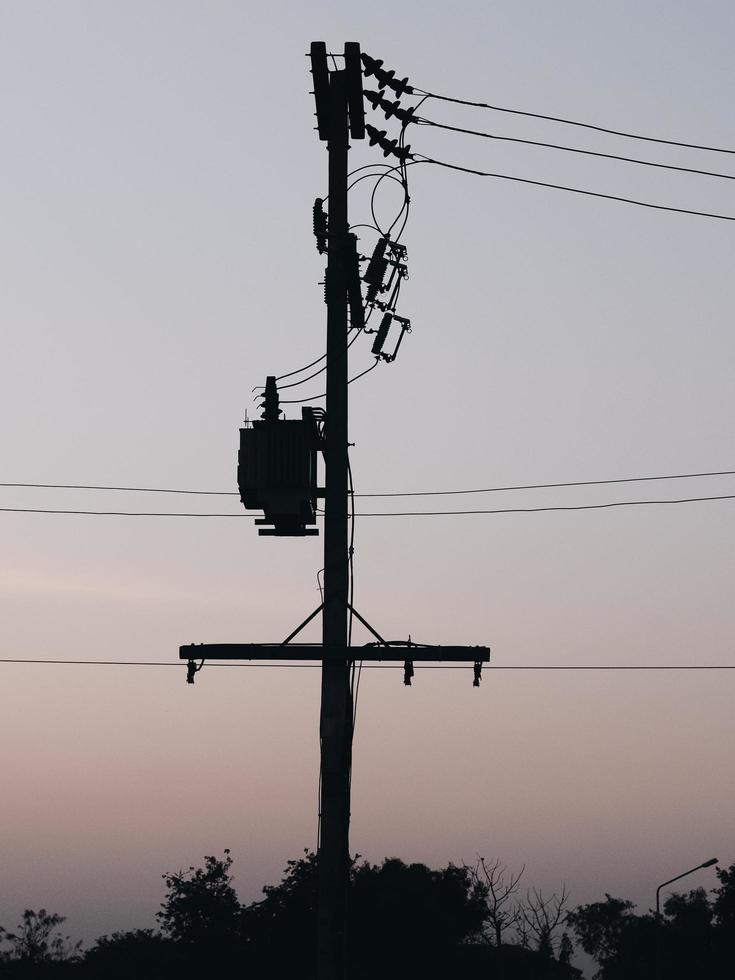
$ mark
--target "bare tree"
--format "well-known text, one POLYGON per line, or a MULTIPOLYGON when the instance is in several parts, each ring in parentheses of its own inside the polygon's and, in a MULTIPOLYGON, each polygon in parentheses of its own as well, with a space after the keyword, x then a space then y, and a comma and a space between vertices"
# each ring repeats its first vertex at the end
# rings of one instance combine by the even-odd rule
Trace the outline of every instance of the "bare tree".
POLYGON ((564 943, 565 953, 568 940, 565 944, 563 930, 568 915, 569 892, 564 884, 559 895, 555 893, 548 898, 535 888, 527 892, 525 901, 517 904, 518 923, 517 928, 520 944, 527 948, 534 946, 540 952, 550 957, 555 957, 564 943))
POLYGON ((498 858, 491 865, 481 856, 474 867, 468 868, 473 880, 481 886, 487 910, 485 918, 486 937, 493 946, 500 947, 503 943, 503 936, 510 930, 517 931, 520 917, 519 906, 513 899, 518 890, 520 880, 525 870, 525 864, 517 874, 510 873, 498 858))

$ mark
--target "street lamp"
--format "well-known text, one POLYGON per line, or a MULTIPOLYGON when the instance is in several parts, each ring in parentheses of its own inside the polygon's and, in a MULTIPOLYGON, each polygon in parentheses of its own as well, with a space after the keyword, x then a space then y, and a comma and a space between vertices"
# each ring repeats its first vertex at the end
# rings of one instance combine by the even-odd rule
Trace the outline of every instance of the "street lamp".
POLYGON ((656 894, 656 916, 658 920, 660 917, 660 892, 663 887, 689 875, 698 870, 710 867, 718 863, 718 859, 712 858, 697 866, 663 883, 657 887, 656 894))
POLYGON ((656 892, 656 921, 657 925, 656 934, 656 977, 660 980, 661 976, 661 931, 662 923, 660 909, 660 893, 662 888, 687 876, 698 870, 710 867, 718 863, 718 858, 712 858, 695 867, 664 882, 657 887, 656 892))

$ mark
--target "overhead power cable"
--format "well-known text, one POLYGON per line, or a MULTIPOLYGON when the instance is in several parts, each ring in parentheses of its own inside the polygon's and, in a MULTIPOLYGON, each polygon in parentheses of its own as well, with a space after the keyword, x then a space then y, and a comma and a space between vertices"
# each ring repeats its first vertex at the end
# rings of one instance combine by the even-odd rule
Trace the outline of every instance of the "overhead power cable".
MULTIPOLYGON (((501 486, 464 489, 407 491, 386 491, 370 493, 354 493, 355 498, 401 497, 450 495, 484 493, 606 485, 641 482, 664 481, 725 476, 735 476, 735 470, 721 470, 646 476, 595 480, 501 486)), ((176 494, 229 496, 239 496, 238 491, 218 491, 169 488, 98 485, 30 483, 12 482, 14 483, 0 483, 0 488, 28 488, 159 493, 176 494)))
MULTIPOLYGON (((320 394, 300 399, 284 400, 280 400, 280 404, 299 404, 316 400, 326 397, 326 392, 320 394)), ((352 378, 349 379, 348 384, 350 384, 359 379, 371 371, 375 369, 380 362, 380 360, 376 358, 375 362, 367 368, 352 378)))
POLYGON ((371 498, 384 497, 403 497, 453 495, 459 495, 513 491, 566 488, 572 487, 595 486, 654 481, 669 481, 685 479, 735 475, 735 470, 730 471, 716 471, 692 473, 683 473, 654 476, 644 476, 587 481, 577 481, 524 485, 504 486, 451 490, 414 491, 363 493, 354 494, 357 497, 371 498))
MULTIPOLYGON (((484 665, 485 669, 491 672, 502 670, 531 671, 683 671, 735 670, 735 664, 651 664, 639 665, 619 664, 577 665, 573 664, 531 665, 496 665, 491 663, 484 665)), ((167 667, 185 668, 185 662, 166 661, 162 662, 140 661, 98 661, 55 659, 0 658, 0 663, 14 664, 94 666, 167 667)), ((206 660, 206 668, 290 668, 317 669, 322 667, 320 662, 309 663, 299 662, 277 663, 264 662, 224 663, 206 660)), ((472 666, 468 664, 440 663, 438 664, 421 664, 418 669, 422 670, 471 670, 472 666)), ((404 670, 403 665, 399 663, 363 663, 362 669, 404 670)), ((354 647, 355 651, 359 651, 360 647, 354 647)))
MULTIPOLYGON (((727 500, 735 499, 735 494, 727 495, 655 500, 619 501, 597 504, 495 509, 383 512, 357 512, 355 517, 424 517, 447 516, 467 516, 471 515, 596 510, 621 507, 642 506, 654 506, 727 500)), ((251 516, 246 514, 175 512, 104 511, 88 510, 37 508, 0 507, 0 512, 15 513, 93 516, 210 518, 227 518, 242 519, 251 516)), ((323 511, 318 511, 317 516, 323 516, 323 511)))
POLYGON ((499 112, 544 120, 591 130, 621 137, 667 145, 718 153, 735 154, 735 150, 696 143, 659 138, 631 132, 614 129, 563 117, 519 110, 497 105, 454 98, 427 92, 415 88, 415 92, 433 99, 471 107, 481 108, 499 112))
POLYGON ((500 135, 453 126, 416 116, 415 124, 433 127, 501 142, 509 142, 558 150, 588 156, 630 163, 642 166, 676 171, 730 180, 735 180, 735 175, 720 173, 694 168, 662 163, 624 156, 572 147, 558 144, 500 135))
POLYGON ((448 169, 474 175, 511 181, 536 186, 560 190, 571 193, 624 203, 649 209, 729 221, 735 221, 735 216, 656 204, 640 200, 553 183, 510 175, 483 171, 437 160, 420 154, 418 162, 424 162, 448 169))
POLYGON ((362 517, 449 516, 463 516, 489 514, 531 513, 572 511, 597 510, 621 507, 642 506, 655 506, 735 499, 735 494, 715 496, 672 499, 624 501, 617 501, 599 504, 545 506, 541 507, 493 509, 484 509, 453 511, 371 512, 358 512, 355 516, 362 517))

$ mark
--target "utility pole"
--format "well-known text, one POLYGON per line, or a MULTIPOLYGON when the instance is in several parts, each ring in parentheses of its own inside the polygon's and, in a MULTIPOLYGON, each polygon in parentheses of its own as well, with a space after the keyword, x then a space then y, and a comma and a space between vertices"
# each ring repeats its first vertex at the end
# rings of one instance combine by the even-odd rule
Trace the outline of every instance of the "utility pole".
MULTIPOLYGON (((319 137, 328 144, 328 222, 316 237, 326 239, 327 263, 325 285, 327 312, 326 372, 326 407, 321 430, 314 409, 302 408, 302 420, 282 420, 275 376, 267 377, 262 418, 241 429, 238 482, 244 507, 263 511, 266 517, 255 520, 261 535, 300 536, 316 534, 316 498, 324 497, 324 583, 322 604, 280 643, 193 644, 180 647, 180 659, 188 661, 187 681, 191 684, 206 660, 319 660, 322 672, 320 723, 321 784, 316 953, 318 980, 346 980, 347 900, 350 867, 349 838, 351 766, 354 712, 350 676, 355 660, 404 662, 404 683, 410 686, 416 661, 471 663, 474 669, 474 686, 479 686, 482 665, 490 660, 488 647, 423 645, 408 641, 387 641, 354 609, 350 599, 350 547, 348 533, 349 460, 348 425, 348 305, 350 310, 349 328, 358 334, 364 330, 364 308, 355 235, 350 234, 347 209, 349 139, 363 139, 365 134, 360 46, 356 42, 345 43, 344 68, 329 72, 325 42, 312 42, 310 53, 319 137), (320 612, 322 616, 322 644, 291 642, 320 612), (375 641, 356 648, 350 645, 348 618, 353 616, 373 635, 375 641), (321 451, 325 460, 325 489, 316 487, 316 458, 321 451)), ((410 321, 386 312, 372 353, 392 361, 410 321), (393 354, 379 354, 392 318, 403 326, 393 354)), ((370 268, 363 278, 376 293, 382 286, 382 272, 377 282, 370 268)))
POLYGON ((328 160, 329 228, 326 277, 327 339, 325 454, 324 583, 323 636, 324 656, 322 668, 320 731, 321 772, 320 837, 318 848, 318 927, 317 948, 319 980, 340 980, 344 975, 346 906, 349 863, 350 778, 353 711, 347 631, 349 558, 348 551, 348 408, 347 242, 348 228, 347 199, 348 147, 347 82, 345 70, 332 72, 328 92, 328 160))

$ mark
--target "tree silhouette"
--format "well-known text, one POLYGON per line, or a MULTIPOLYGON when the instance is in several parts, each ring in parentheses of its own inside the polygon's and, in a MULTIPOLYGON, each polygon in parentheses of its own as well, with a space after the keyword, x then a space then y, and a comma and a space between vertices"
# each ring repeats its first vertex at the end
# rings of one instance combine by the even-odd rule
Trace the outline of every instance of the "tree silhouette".
POLYGON ((241 913, 239 900, 231 882, 230 871, 233 861, 227 848, 222 859, 205 855, 205 866, 163 875, 167 890, 167 895, 156 917, 164 934, 175 941, 187 945, 210 945, 239 935, 241 913))
POLYGON ((66 921, 64 917, 41 908, 38 912, 28 909, 23 912, 21 921, 14 932, 10 932, 0 927, 0 942, 10 945, 10 950, 4 954, 4 961, 14 960, 24 964, 35 966, 41 964, 56 963, 72 961, 78 957, 81 943, 72 944, 70 938, 59 933, 59 928, 66 921))
POLYGON ((498 858, 490 864, 482 856, 470 870, 471 879, 482 887, 485 905, 484 924, 484 933, 490 943, 497 947, 502 947, 504 937, 514 937, 520 921, 521 913, 518 903, 515 898, 519 888, 519 884, 525 870, 525 864, 517 874, 510 873, 498 858))
MULTIPOLYGON (((512 904, 521 875, 508 875, 499 862, 438 869, 389 857, 376 865, 356 857, 350 868, 347 941, 350 980, 403 980, 407 978, 467 980, 579 980, 582 973, 571 964, 573 948, 564 926, 570 926, 582 948, 597 960, 596 980, 650 980, 655 976, 657 947, 666 980, 729 980, 735 973, 735 865, 717 869, 719 887, 709 894, 702 889, 668 895, 660 921, 650 913, 638 915, 629 901, 613 897, 566 912, 567 889, 548 898, 531 888, 522 903, 512 904)), ((186 980, 214 976, 242 976, 247 980, 313 980, 315 973, 315 935, 318 870, 316 857, 311 851, 288 863, 280 882, 264 887, 262 900, 241 906, 232 884, 232 858, 227 850, 222 857, 206 856, 202 867, 162 875, 167 889, 157 917, 162 931, 144 928, 102 936, 83 956, 61 931, 64 917, 44 910, 27 910, 15 931, 0 930, 0 977, 10 980, 62 980, 186 980)))
POLYGON ((86 980, 151 980, 160 980, 175 975, 178 957, 174 942, 151 929, 137 929, 132 931, 117 932, 99 937, 91 948, 85 954, 83 975, 86 980))

